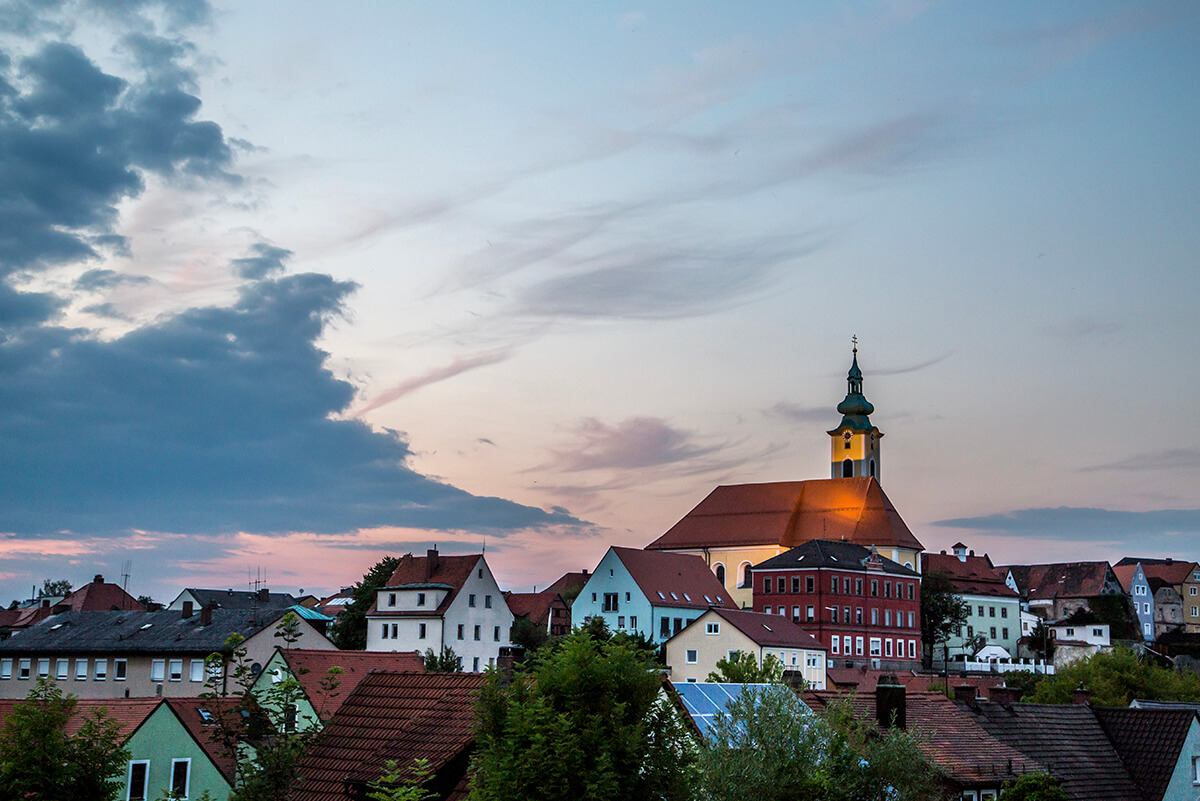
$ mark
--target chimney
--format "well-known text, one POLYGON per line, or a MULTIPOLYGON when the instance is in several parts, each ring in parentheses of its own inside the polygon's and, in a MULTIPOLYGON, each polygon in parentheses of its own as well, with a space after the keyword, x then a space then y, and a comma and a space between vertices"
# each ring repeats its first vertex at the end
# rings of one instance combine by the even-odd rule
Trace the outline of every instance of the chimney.
POLYGON ((590 575, 589 574, 589 570, 586 568, 584 568, 582 572, 584 576, 590 575))
POLYGON ((43 599, 41 602, 41 608, 48 608, 50 607, 50 603, 49 599, 43 599))
POLYGON ((1085 688, 1082 682, 1080 682, 1079 686, 1072 691, 1072 703, 1076 705, 1088 705, 1090 700, 1090 691, 1085 688))
POLYGON ((216 607, 216 602, 214 601, 201 609, 200 618, 200 623, 202 626, 211 625, 213 612, 216 607))
POLYGON ((973 549, 970 549, 969 552, 969 556, 974 557, 975 555, 975 553, 973 549))
POLYGON ((270 592, 268 588, 261 588, 256 591, 256 600, 262 603, 266 603, 269 602, 269 598, 270 592))
POLYGON ((438 569, 440 563, 439 554, 436 548, 427 550, 426 560, 426 579, 431 579, 438 569))
POLYGON ((190 601, 184 601, 182 607, 182 619, 192 618, 194 606, 193 602, 189 600, 190 601))
POLYGON ((502 684, 507 685, 511 680, 515 666, 524 661, 525 649, 521 646, 501 646, 499 652, 496 663, 497 668, 501 676, 502 684))
POLYGON ((1008 688, 1007 686, 1001 685, 1002 686, 993 687, 988 690, 988 695, 989 699, 1006 709, 1010 709, 1013 703, 1018 700, 1023 691, 1019 688, 1008 688))
POLYGON ((974 709, 978 709, 976 688, 970 684, 959 685, 954 687, 954 701, 963 703, 974 709))
POLYGON ((103 584, 104 582, 103 576, 100 574, 96 574, 93 579, 93 583, 99 584, 103 584))
POLYGON ((893 726, 902 730, 906 728, 906 690, 894 674, 884 674, 880 678, 876 688, 876 709, 877 719, 881 727, 886 728, 893 726))

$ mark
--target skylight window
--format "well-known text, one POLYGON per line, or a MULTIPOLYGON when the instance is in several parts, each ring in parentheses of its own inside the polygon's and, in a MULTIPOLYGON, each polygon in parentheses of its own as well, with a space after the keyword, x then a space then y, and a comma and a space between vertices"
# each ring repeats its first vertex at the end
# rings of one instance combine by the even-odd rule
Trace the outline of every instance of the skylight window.
POLYGON ((203 724, 210 724, 215 720, 211 712, 204 708, 198 708, 197 710, 201 718, 203 724))
POLYGON ((665 596, 662 591, 658 591, 657 593, 660 599, 665 600, 665 596))
POLYGON ((145 630, 151 628, 153 624, 151 623, 147 623, 140 626, 140 630, 145 630))
POLYGON ((685 592, 684 591, 683 595, 686 601, 690 603, 691 601, 689 594, 685 592))
POLYGON ((61 623, 58 623, 50 627, 50 630, 54 631, 59 629, 65 624, 61 623))
POLYGON ((707 603, 711 604, 712 602, 711 598, 706 594, 704 597, 707 603))
POLYGON ((772 631, 771 627, 769 625, 763 624, 763 627, 768 631, 772 631))
POLYGON ((678 597, 674 591, 671 591, 670 594, 673 600, 679 601, 678 597))

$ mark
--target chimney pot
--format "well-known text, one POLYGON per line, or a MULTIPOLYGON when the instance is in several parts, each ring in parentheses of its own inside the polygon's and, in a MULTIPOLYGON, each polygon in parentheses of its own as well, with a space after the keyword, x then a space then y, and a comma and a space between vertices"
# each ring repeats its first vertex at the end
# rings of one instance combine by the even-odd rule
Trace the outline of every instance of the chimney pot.
POLYGON ((193 602, 189 600, 190 601, 184 601, 182 605, 182 618, 187 619, 193 616, 194 606, 193 602))
POLYGON ((954 687, 954 698, 956 702, 965 703, 973 709, 977 709, 976 690, 974 686, 968 684, 960 685, 954 687))
POLYGON ((1085 688, 1081 682, 1077 688, 1072 691, 1072 702, 1076 705, 1088 705, 1090 701, 1090 691, 1085 688))
POLYGON ((260 588, 256 593, 258 601, 265 603, 269 601, 270 592, 268 588, 260 588))
POLYGON ((93 582, 99 584, 104 583, 103 575, 99 574, 95 574, 93 582))
POLYGON ((438 570, 440 563, 438 550, 435 548, 427 549, 426 562, 426 579, 430 579, 438 570))
POLYGON ((1006 686, 991 687, 988 692, 990 700, 998 704, 1006 709, 1010 709, 1012 705, 1020 696, 1022 692, 1019 688, 1009 688, 1006 686))
POLYGON ((881 727, 886 728, 893 726, 902 730, 906 728, 906 690, 894 674, 884 674, 880 678, 876 688, 876 709, 877 719, 881 727))
POLYGON ((215 601, 210 603, 201 609, 200 620, 201 625, 211 625, 213 612, 216 607, 215 601))

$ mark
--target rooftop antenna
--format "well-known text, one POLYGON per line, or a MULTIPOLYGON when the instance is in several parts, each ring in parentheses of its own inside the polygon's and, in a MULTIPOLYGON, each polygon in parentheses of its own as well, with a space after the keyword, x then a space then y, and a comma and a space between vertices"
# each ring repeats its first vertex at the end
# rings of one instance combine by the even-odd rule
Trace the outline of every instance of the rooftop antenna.
POLYGON ((122 571, 121 575, 122 583, 122 588, 125 594, 124 598, 122 598, 122 605, 127 605, 129 596, 127 588, 131 570, 132 560, 125 560, 122 564, 122 571))

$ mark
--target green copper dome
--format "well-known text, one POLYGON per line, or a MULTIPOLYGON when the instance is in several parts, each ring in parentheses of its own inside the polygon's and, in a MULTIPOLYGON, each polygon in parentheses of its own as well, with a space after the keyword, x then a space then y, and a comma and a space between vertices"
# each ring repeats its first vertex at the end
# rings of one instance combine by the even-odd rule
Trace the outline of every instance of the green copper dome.
POLYGON ((852 365, 847 375, 848 389, 846 397, 835 409, 843 415, 842 427, 848 425, 857 430, 867 430, 873 428, 867 416, 874 412, 874 407, 865 397, 862 393, 862 372, 857 363, 857 350, 855 347, 852 365))

